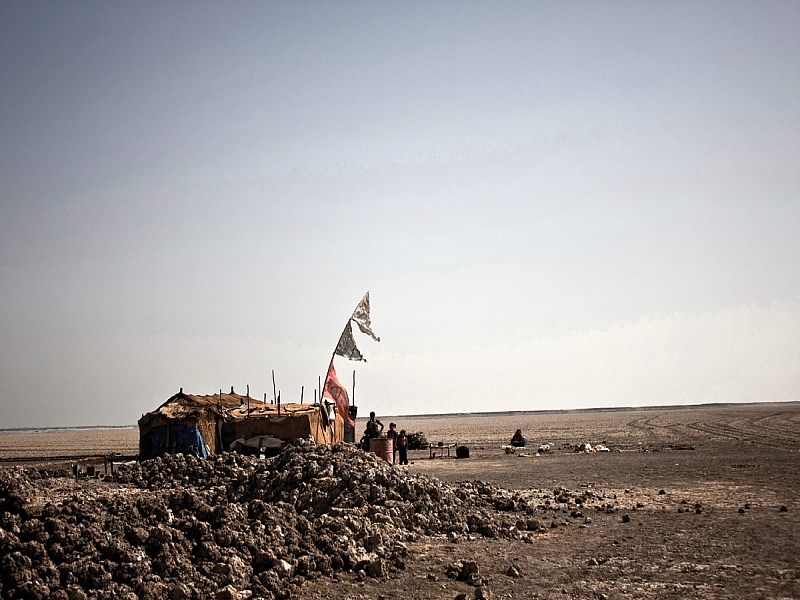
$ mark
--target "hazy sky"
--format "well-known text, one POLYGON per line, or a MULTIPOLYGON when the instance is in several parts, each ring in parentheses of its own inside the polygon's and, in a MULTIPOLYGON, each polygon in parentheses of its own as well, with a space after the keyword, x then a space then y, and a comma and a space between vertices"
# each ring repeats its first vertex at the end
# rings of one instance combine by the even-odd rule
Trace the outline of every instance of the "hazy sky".
POLYGON ((459 2, 2 2, 0 15, 0 427, 132 423, 179 390, 206 395, 222 389, 272 395, 272 369, 284 401, 310 400, 349 316, 368 289, 378 343, 355 331, 367 364, 335 359, 340 378, 349 388, 357 369, 356 402, 362 413, 397 414, 787 400, 800 397, 800 2, 459 2))

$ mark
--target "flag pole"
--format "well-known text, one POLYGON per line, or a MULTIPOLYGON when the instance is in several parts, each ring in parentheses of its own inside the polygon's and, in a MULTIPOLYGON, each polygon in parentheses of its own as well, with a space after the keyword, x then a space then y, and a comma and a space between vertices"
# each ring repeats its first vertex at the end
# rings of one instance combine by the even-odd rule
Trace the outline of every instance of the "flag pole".
MULTIPOLYGON (((327 373, 330 372, 330 369, 333 364, 339 344, 347 329, 347 327, 353 319, 358 308, 363 302, 369 293, 369 289, 356 306, 351 314, 351 316, 348 320, 339 338, 332 354, 328 369, 326 373, 326 384, 327 382, 327 373)), ((323 387, 323 395, 324 393, 324 385, 323 387)))
MULTIPOLYGON (((332 354, 328 369, 326 372, 326 381, 320 392, 320 404, 324 407, 323 399, 325 390, 327 386, 328 376, 333 365, 337 350, 340 342, 352 320, 354 319, 356 312, 369 294, 369 289, 356 306, 348 319, 346 324, 339 338, 332 354)), ((348 415, 342 415, 344 421, 345 420, 349 419, 350 400, 348 397, 348 415)))

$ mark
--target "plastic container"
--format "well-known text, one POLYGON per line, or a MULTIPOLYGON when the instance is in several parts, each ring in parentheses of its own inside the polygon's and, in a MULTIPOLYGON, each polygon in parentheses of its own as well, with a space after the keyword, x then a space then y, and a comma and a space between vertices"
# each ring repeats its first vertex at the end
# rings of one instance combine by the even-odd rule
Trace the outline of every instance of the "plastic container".
POLYGON ((391 439, 377 438, 370 439, 370 450, 378 456, 391 464, 393 461, 393 442, 391 439))

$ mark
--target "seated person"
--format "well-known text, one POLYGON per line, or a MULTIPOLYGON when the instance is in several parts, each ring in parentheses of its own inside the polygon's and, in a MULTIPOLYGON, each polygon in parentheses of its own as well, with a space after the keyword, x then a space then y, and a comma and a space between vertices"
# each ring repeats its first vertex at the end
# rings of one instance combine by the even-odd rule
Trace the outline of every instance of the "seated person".
POLYGON ((517 429, 515 433, 510 442, 510 445, 516 447, 522 447, 526 446, 527 439, 522 433, 520 429, 517 429))

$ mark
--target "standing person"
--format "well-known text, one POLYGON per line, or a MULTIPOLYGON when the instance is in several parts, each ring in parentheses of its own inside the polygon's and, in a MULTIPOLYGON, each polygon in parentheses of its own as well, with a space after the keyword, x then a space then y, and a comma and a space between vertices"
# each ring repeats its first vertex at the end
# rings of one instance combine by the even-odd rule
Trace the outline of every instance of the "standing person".
POLYGON ((374 411, 370 412, 370 417, 366 425, 366 433, 368 438, 372 439, 379 438, 384 428, 383 424, 377 419, 374 411))
POLYGON ((405 430, 401 430, 398 434, 396 439, 399 456, 399 464, 404 465, 408 465, 407 451, 408 447, 408 439, 405 430))
POLYGON ((395 423, 390 423, 388 433, 387 431, 386 437, 392 441, 393 457, 392 464, 396 464, 397 447, 397 443, 396 441, 398 434, 395 423))

